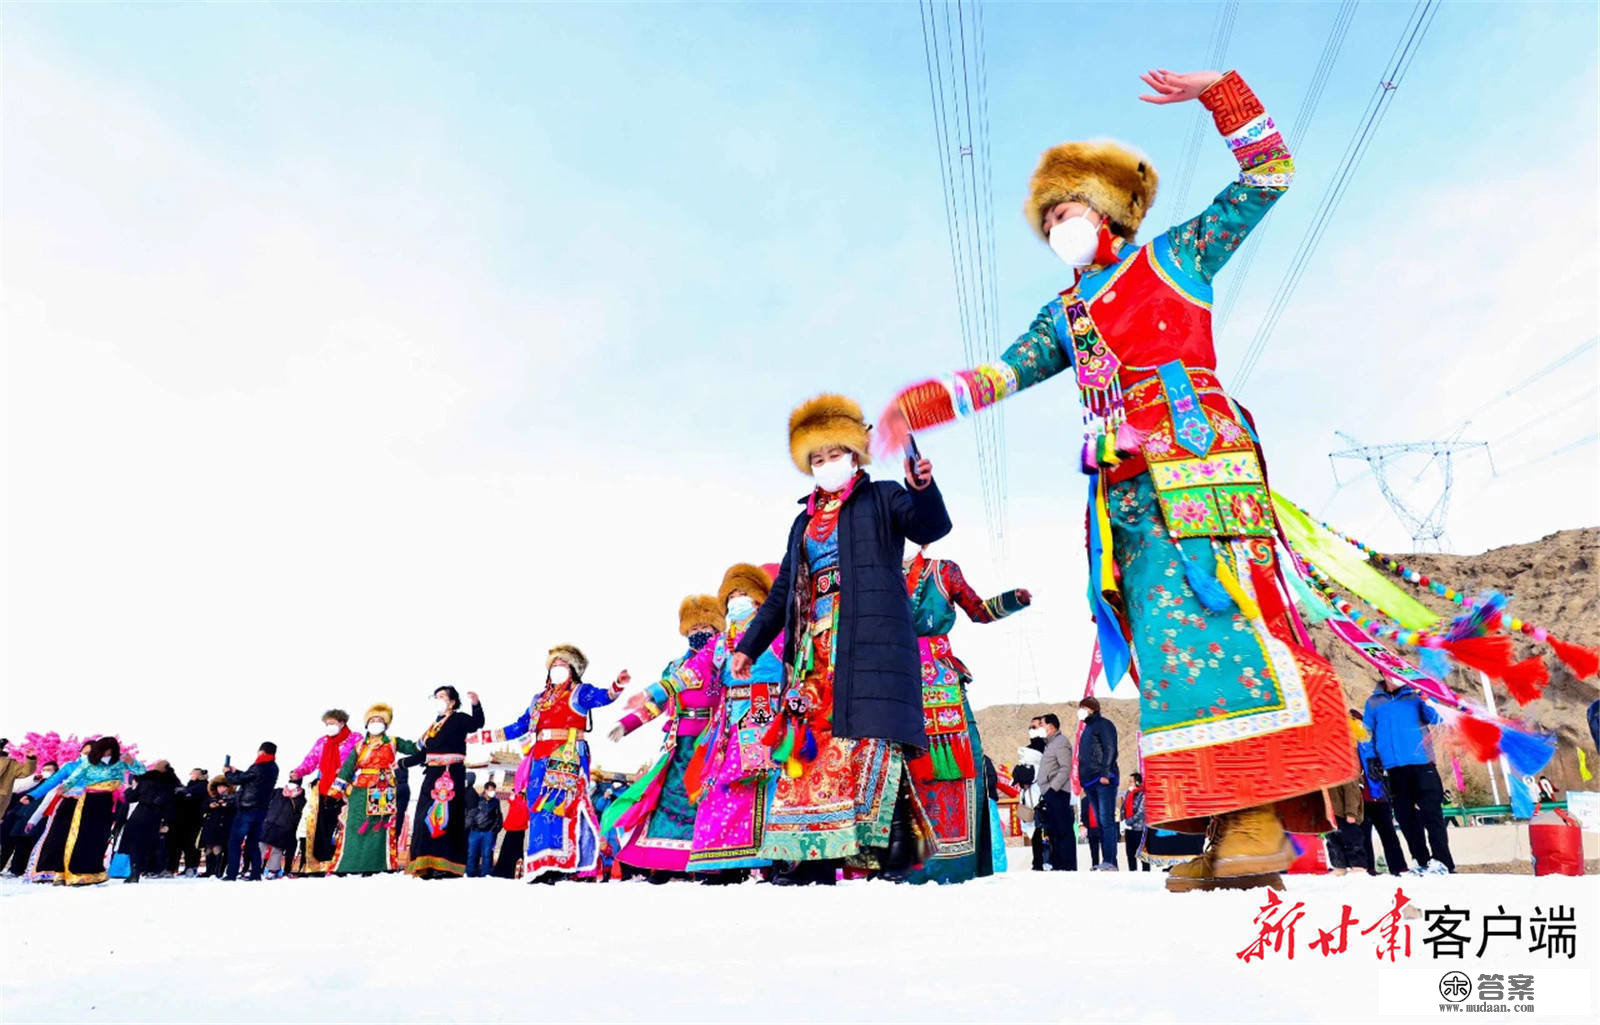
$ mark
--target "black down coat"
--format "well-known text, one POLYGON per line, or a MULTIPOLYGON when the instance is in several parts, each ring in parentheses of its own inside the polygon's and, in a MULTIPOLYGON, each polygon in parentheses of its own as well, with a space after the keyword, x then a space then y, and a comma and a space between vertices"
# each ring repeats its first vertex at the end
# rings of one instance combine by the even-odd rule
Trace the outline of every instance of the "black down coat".
MULTIPOLYGON (((927 545, 947 535, 952 525, 936 483, 919 492, 896 483, 861 480, 848 497, 839 517, 840 621, 835 647, 833 733, 842 738, 882 738, 920 749, 929 745, 924 729, 920 660, 903 569, 905 542, 927 545)), ((754 659, 786 629, 785 662, 792 665, 801 628, 809 622, 809 573, 804 542, 809 514, 803 510, 792 524, 782 565, 769 595, 756 614, 736 650, 754 659)))

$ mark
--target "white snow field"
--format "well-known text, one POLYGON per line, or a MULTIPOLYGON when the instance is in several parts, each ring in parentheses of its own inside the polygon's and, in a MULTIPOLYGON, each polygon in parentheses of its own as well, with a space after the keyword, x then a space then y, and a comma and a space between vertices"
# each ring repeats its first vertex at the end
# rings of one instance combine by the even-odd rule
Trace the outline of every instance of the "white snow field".
POLYGON ((1396 886, 1390 877, 1289 877, 1288 902, 1305 901, 1293 962, 1280 952, 1246 964, 1236 956, 1259 932, 1253 921, 1266 891, 1169 895, 1160 873, 1030 873, 1014 859, 1011 873, 961 886, 934 888, 859 882, 809 889, 620 883, 535 886, 499 879, 419 881, 399 876, 228 884, 211 880, 153 880, 72 890, 7 880, 0 884, 0 916, 9 938, 0 973, 0 1020, 7 1022, 317 1022, 748 1021, 752 1022, 1133 1021, 1225 1022, 1446 1020, 1436 989, 1445 970, 1531 972, 1538 983, 1536 1012, 1473 1017, 1522 1021, 1593 1021, 1600 929, 1600 879, 1482 875, 1402 880, 1404 891, 1421 909, 1449 905, 1474 911, 1465 961, 1432 960, 1422 918, 1412 919, 1412 958, 1392 967, 1375 959, 1375 934, 1358 933, 1390 907, 1396 886), (1531 942, 1499 942, 1474 960, 1480 918, 1500 906, 1525 918, 1559 903, 1576 909, 1576 959, 1527 953, 1531 942), (1332 930, 1347 902, 1358 920, 1344 954, 1327 958, 1309 948, 1320 927, 1332 930))

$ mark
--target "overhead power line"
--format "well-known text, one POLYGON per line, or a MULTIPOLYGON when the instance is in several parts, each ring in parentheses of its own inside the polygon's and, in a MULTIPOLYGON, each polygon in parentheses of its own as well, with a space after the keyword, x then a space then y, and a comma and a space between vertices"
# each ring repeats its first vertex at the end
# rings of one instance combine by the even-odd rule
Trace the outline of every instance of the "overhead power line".
POLYGON ((1438 10, 1440 0, 1418 0, 1364 111, 1358 127, 1345 152, 1299 245, 1290 259, 1287 269, 1241 361, 1240 370, 1234 377, 1233 390, 1240 391, 1251 376, 1325 233, 1390 106, 1394 94, 1402 83, 1438 10))

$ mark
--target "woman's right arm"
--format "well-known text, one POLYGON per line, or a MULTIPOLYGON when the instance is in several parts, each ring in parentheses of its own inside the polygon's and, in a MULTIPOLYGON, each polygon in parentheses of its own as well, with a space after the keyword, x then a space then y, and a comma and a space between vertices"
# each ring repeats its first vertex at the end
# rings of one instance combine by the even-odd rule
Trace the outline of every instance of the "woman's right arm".
POLYGON ((1072 366, 1070 340, 1058 338, 1050 305, 1040 311, 1028 330, 1015 341, 996 362, 922 381, 903 389, 880 418, 875 432, 882 447, 875 443, 875 451, 897 451, 904 447, 904 432, 922 430, 963 419, 1025 389, 1053 377, 1072 366))
POLYGON ((793 538, 798 525, 790 531, 790 543, 786 545, 785 554, 778 574, 766 599, 756 613, 736 649, 737 653, 752 661, 757 658, 785 628, 791 598, 792 576, 791 556, 794 549, 793 538))

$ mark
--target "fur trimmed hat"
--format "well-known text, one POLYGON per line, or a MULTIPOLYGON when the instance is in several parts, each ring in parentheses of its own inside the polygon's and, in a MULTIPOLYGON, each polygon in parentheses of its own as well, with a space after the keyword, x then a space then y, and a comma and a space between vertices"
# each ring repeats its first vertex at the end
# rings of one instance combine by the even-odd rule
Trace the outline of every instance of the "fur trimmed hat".
POLYGON ((708 595, 691 595, 684 598, 680 605, 680 635, 687 637, 698 631, 706 631, 717 632, 722 628, 724 615, 722 606, 715 597, 708 595))
POLYGON ((1063 143, 1044 151, 1030 181, 1023 212, 1038 237, 1048 240, 1042 226, 1046 213, 1060 202, 1075 201, 1084 202, 1110 221, 1111 230, 1131 242, 1155 199, 1159 177, 1147 156, 1121 143, 1104 139, 1063 143))
POLYGON ((393 723, 393 710, 391 706, 380 702, 373 705, 368 709, 362 721, 363 726, 375 718, 383 720, 387 727, 393 723))
POLYGON ((574 676, 580 678, 584 675, 588 665, 588 659, 580 649, 573 645, 564 644, 556 646, 549 650, 546 664, 547 672, 558 658, 567 663, 572 670, 574 676))
POLYGON ((789 435, 792 458, 799 471, 810 476, 810 454, 828 445, 837 445, 856 453, 860 466, 869 465, 868 429, 860 405, 846 396, 834 394, 822 394, 804 402, 790 414, 789 435))
POLYGON ((772 578, 762 567, 746 563, 739 563, 729 568, 726 572, 719 590, 721 606, 725 612, 731 592, 735 590, 741 590, 754 600, 758 606, 765 601, 772 588, 772 578))

